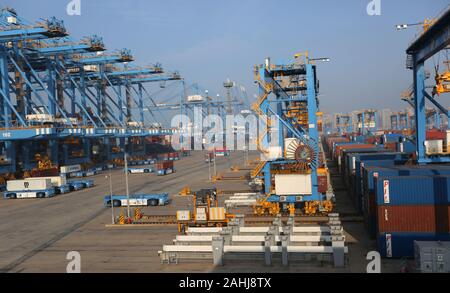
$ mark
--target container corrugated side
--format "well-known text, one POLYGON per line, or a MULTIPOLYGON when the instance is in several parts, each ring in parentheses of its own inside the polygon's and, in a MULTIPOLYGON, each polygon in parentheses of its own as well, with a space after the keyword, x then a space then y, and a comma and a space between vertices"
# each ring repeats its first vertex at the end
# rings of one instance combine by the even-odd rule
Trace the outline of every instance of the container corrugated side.
MULTIPOLYGON (((448 217, 441 218, 437 213, 438 209, 433 205, 410 205, 408 206, 378 206, 377 211, 378 233, 387 232, 413 232, 436 233, 448 233, 448 217)), ((443 210, 447 210, 448 206, 444 206, 443 210)))
POLYGON ((368 228, 370 237, 375 237, 376 231, 376 200, 374 188, 374 178, 380 176, 399 176, 422 175, 431 175, 435 174, 450 175, 450 167, 445 165, 439 166, 422 166, 418 167, 412 166, 394 166, 386 167, 371 166, 369 163, 361 168, 363 173, 362 177, 363 181, 362 187, 363 203, 363 212, 367 229, 368 228))
POLYGON ((356 183, 352 192, 355 197, 354 201, 358 203, 359 211, 364 213, 368 206, 367 201, 368 197, 366 198, 364 190, 365 190, 364 183, 365 182, 364 177, 363 170, 362 170, 365 166, 378 167, 388 167, 398 165, 402 165, 406 163, 406 160, 370 160, 362 162, 358 160, 356 162, 357 166, 355 170, 355 175, 354 175, 356 183))
POLYGON ((402 177, 381 177, 375 178, 376 183, 375 188, 376 199, 377 205, 425 205, 430 204, 445 205, 450 202, 450 177, 440 176, 404 176, 402 177))

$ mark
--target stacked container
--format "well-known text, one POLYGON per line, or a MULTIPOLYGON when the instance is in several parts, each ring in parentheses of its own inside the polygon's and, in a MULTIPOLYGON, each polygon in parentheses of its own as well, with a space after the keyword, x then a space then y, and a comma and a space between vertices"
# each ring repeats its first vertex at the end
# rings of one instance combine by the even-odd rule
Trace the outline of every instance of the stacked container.
POLYGON ((429 241, 450 240, 449 217, 450 187, 450 176, 425 176, 379 177, 375 181, 377 232, 377 239, 379 251, 383 257, 391 257, 395 258, 408 257, 413 257, 414 253, 414 240, 429 241))
POLYGON ((450 166, 443 165, 441 166, 400 166, 386 165, 385 167, 371 166, 367 163, 361 168, 362 174, 362 208, 366 226, 371 237, 376 237, 377 225, 377 209, 375 189, 375 180, 380 177, 417 176, 450 175, 450 166))

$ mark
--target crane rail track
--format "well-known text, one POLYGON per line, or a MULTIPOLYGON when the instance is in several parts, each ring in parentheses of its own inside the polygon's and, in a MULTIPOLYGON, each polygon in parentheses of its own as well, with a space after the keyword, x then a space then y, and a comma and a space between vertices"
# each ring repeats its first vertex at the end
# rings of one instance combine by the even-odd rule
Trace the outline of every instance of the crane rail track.
MULTIPOLYGON (((120 225, 123 226, 133 226, 135 225, 140 226, 147 225, 145 226, 158 225, 175 225, 178 223, 175 215, 144 215, 140 220, 136 220, 131 224, 120 225)), ((328 222, 328 218, 325 216, 320 215, 316 216, 295 216, 295 223, 321 223, 328 222)), ((275 217, 258 217, 252 214, 249 214, 244 217, 245 224, 270 224, 274 221, 275 217)), ((363 222, 363 217, 359 215, 355 214, 349 214, 340 216, 341 222, 363 222)), ((282 217, 283 222, 287 221, 288 217, 282 217)))

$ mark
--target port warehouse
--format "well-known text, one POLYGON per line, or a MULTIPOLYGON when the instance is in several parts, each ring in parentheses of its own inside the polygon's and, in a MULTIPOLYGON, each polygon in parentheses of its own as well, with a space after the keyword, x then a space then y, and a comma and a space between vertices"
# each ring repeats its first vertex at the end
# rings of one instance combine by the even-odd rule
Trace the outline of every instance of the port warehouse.
MULTIPOLYGON (((308 55, 296 55, 292 64, 276 64, 267 59, 254 69, 255 79, 262 93, 251 108, 258 117, 273 113, 280 121, 280 133, 287 132, 280 147, 269 147, 271 121, 257 139, 258 152, 265 155, 265 159, 245 164, 249 167, 247 174, 210 176, 212 181, 230 188, 226 181, 250 180, 252 185, 259 187, 242 193, 234 192, 228 201, 217 200, 217 190, 184 192, 194 200, 171 211, 180 230, 172 245, 161 241, 159 255, 163 264, 186 259, 211 259, 216 266, 226 264, 230 255, 261 254, 267 266, 273 264, 272 256, 280 256, 282 264, 306 261, 305 255, 312 255, 321 260, 330 260, 338 268, 345 267, 352 246, 344 241, 345 216, 338 213, 338 191, 333 185, 337 180, 343 183, 343 189, 357 215, 362 216, 366 234, 376 243, 376 248, 384 259, 415 258, 416 241, 450 241, 449 215, 450 133, 446 128, 442 115, 449 113, 438 103, 437 110, 426 108, 422 102, 429 96, 423 85, 427 76, 423 73, 423 63, 449 44, 448 37, 430 53, 427 46, 443 31, 448 30, 449 16, 448 11, 420 36, 406 51, 416 63, 411 67, 417 77, 409 95, 402 96, 414 109, 396 113, 381 121, 379 111, 366 109, 352 113, 329 115, 320 112, 316 101, 319 93, 317 65, 309 61, 308 55), (297 218, 322 217, 321 224, 314 226, 298 225, 297 218), (294 86, 283 81, 288 76, 299 76, 304 79, 294 86), (270 96, 288 105, 272 111, 270 96), (256 219, 239 220, 241 214, 250 211, 256 219), (250 226, 253 222, 270 225, 263 227, 250 226)), ((98 173, 112 171, 132 176, 160 175, 163 181, 178 177, 176 165, 190 159, 188 150, 175 151, 169 146, 174 136, 183 130, 165 127, 157 121, 149 124, 147 115, 167 110, 190 111, 194 105, 206 105, 228 114, 234 106, 243 106, 232 100, 211 102, 201 95, 181 96, 182 103, 159 105, 146 93, 145 85, 149 83, 171 82, 184 86, 183 78, 176 72, 166 72, 160 65, 132 68, 124 65, 134 60, 130 50, 122 50, 118 53, 106 53, 101 38, 94 36, 78 42, 72 40, 54 44, 50 39, 69 38, 63 23, 54 18, 30 25, 12 9, 3 9, 1 19, 1 87, 3 118, 0 138, 3 152, 0 165, 7 200, 19 199, 23 197, 51 197, 100 184, 98 173)), ((175 196, 162 190, 154 193, 134 193, 128 196, 105 191, 105 197, 97 205, 106 207, 147 206, 157 209, 169 208, 175 196)), ((112 226, 133 227, 169 223, 152 218, 152 209, 143 210, 136 208, 133 215, 125 209, 118 210, 112 226)), ((201 156, 203 172, 217 162, 234 155, 221 146, 201 156)), ((435 92, 443 95, 448 92, 448 78, 437 79, 435 92)), ((223 86, 229 90, 234 84, 228 80, 223 86)))

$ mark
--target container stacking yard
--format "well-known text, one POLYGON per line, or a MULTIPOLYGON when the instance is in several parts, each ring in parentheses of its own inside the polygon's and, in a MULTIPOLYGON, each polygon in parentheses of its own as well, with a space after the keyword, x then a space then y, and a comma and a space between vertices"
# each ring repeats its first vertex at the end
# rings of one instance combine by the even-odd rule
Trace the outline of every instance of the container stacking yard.
MULTIPOLYGON (((269 22, 252 37, 242 37, 245 22, 225 28, 239 30, 236 34, 193 38, 199 10, 207 26, 210 15, 214 15, 213 32, 231 20, 219 17, 196 2, 174 18, 183 23, 173 32, 169 20, 157 31, 148 19, 140 19, 148 32, 136 36, 135 20, 124 14, 120 26, 109 19, 79 18, 62 13, 56 17, 42 18, 36 5, 0 8, 0 189, 3 194, 0 198, 0 272, 68 272, 79 265, 68 265, 71 253, 81 255, 80 272, 199 273, 215 272, 270 273, 342 273, 370 273, 369 259, 373 258, 377 270, 388 273, 405 272, 450 272, 450 109, 444 99, 450 92, 450 8, 429 4, 430 9, 417 9, 423 18, 435 13, 431 8, 443 10, 434 18, 415 25, 401 25, 390 29, 401 31, 416 25, 419 30, 412 43, 400 38, 391 38, 395 50, 384 44, 380 54, 393 54, 379 63, 391 66, 382 71, 405 75, 394 82, 384 76, 371 87, 369 81, 356 80, 368 73, 353 70, 346 60, 354 62, 376 58, 356 52, 343 54, 347 49, 324 45, 314 29, 322 24, 313 19, 312 34, 275 28, 269 22), (109 47, 97 33, 115 38, 107 29, 115 29, 123 40, 120 51, 109 47), (400 95, 397 103, 369 97, 400 95), (380 109, 389 103, 402 105, 403 110, 380 109), (223 75, 225 68, 243 81, 232 80, 223 75), (406 81, 404 93, 391 86, 406 81), (208 87, 189 79, 193 76, 204 79, 208 87), (396 60, 405 60, 408 68, 397 68, 396 60), (356 102, 345 98, 367 93, 356 102), (315 50, 298 51, 298 44, 315 50), (282 56, 265 57, 269 51, 282 56), (291 47, 291 55, 286 56, 286 47, 291 47), (102 19, 112 26, 99 25, 102 19), (375 108, 351 109, 368 105, 375 108), (178 64, 183 73, 173 70, 178 64), (179 36, 179 27, 183 27, 183 36, 179 36), (320 58, 314 54, 331 54, 320 58), (152 45, 146 40, 159 40, 152 45)), ((375 48, 366 49, 366 35, 348 31, 369 55, 375 48)), ((386 35, 386 25, 380 25, 377 36, 386 35)), ((303 12, 309 9, 293 1, 292 5, 303 12)), ((107 1, 105 11, 118 9, 107 1)), ((89 15, 91 7, 87 2, 83 14, 89 15)), ((255 11, 244 8, 251 18, 255 11)), ((151 11, 150 3, 141 5, 151 11)), ((320 16, 329 25, 332 21, 320 16)))

